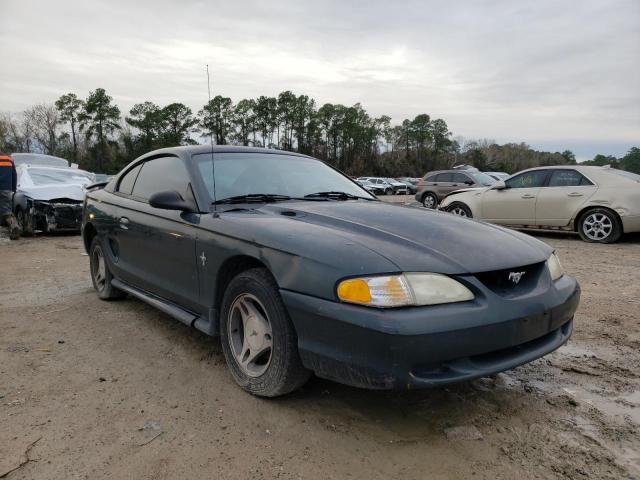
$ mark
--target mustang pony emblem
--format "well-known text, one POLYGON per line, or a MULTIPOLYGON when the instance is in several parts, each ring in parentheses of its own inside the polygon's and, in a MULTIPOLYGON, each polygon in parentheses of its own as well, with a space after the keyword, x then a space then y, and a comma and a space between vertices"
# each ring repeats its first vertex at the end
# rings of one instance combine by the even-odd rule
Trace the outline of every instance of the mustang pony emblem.
POLYGON ((510 272, 508 278, 511 281, 516 284, 518 284, 520 281, 522 277, 526 272, 522 271, 523 272, 510 272))

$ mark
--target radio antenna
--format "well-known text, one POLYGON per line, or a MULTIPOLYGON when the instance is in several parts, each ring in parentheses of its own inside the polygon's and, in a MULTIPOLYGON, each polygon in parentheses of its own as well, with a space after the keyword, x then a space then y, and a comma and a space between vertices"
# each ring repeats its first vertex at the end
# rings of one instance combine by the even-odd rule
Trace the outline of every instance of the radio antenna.
MULTIPOLYGON (((217 212, 216 195, 215 163, 214 154, 213 129, 211 128, 209 132, 211 149, 212 174, 213 178, 213 201, 214 217, 218 216, 217 212)), ((208 92, 208 107, 211 108, 211 95, 210 80, 209 67, 206 63, 207 82, 208 92)), ((210 114, 213 115, 213 111, 210 111, 210 114)))

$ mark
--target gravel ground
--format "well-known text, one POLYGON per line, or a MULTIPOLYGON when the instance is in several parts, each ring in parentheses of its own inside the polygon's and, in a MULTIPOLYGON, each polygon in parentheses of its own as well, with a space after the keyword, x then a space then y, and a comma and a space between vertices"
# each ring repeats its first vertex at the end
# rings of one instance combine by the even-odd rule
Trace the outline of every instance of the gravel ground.
POLYGON ((0 235, 0 426, 0 478, 17 479, 133 478, 137 479, 204 478, 235 479, 281 478, 286 479, 412 479, 611 478, 637 478, 640 474, 640 240, 637 236, 615 245, 589 245, 570 235, 536 235, 557 249, 567 271, 577 277, 584 291, 571 342, 551 355, 510 372, 446 388, 412 392, 369 392, 314 378, 303 390, 277 400, 259 400, 238 389, 228 374, 218 342, 133 299, 102 303, 93 291, 79 236, 41 236, 12 243, 0 235))

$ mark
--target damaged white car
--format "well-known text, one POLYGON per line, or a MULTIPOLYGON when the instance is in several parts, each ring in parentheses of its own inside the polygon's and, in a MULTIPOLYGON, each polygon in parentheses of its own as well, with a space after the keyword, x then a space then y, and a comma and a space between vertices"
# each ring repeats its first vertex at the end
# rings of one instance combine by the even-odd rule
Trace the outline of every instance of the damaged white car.
POLYGON ((94 174, 79 169, 64 167, 52 167, 40 165, 18 165, 17 169, 18 177, 18 185, 13 201, 14 213, 22 229, 23 235, 30 235, 37 231, 47 232, 70 231, 80 231, 83 205, 86 187, 95 181, 94 174))

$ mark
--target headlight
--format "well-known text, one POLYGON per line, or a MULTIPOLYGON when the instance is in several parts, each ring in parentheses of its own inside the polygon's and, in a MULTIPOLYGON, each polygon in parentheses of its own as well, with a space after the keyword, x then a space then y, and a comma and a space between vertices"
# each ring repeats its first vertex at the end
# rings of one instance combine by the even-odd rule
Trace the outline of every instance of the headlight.
POLYGON ((552 254, 547 261, 547 265, 551 276, 552 281, 559 279, 564 273, 562 266, 556 254, 552 252, 552 254))
POLYGON ((341 301, 351 303, 383 308, 407 306, 418 306, 467 301, 474 298, 473 293, 462 284, 447 276, 433 273, 405 273, 407 274, 354 278, 341 281, 337 288, 337 295, 341 301))

